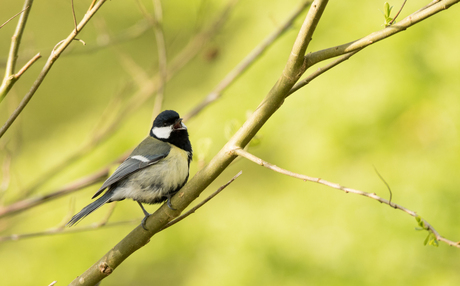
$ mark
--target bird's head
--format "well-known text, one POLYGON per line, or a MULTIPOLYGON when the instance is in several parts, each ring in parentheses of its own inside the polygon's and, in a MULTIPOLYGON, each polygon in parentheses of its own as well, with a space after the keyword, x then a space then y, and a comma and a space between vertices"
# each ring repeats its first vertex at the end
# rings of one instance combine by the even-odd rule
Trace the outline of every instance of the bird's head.
POLYGON ((154 120, 152 128, 150 132, 150 136, 151 136, 162 141, 169 142, 171 139, 183 136, 188 137, 187 128, 182 121, 178 113, 172 110, 165 110, 158 115, 154 120))

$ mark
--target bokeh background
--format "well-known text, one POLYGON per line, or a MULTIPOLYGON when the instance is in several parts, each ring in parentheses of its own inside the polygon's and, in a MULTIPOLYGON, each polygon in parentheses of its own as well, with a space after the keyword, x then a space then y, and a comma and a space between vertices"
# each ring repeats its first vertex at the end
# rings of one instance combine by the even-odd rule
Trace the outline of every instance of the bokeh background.
MULTIPOLYGON (((272 163, 295 172, 317 177, 388 198, 388 191, 374 171, 374 165, 393 189, 393 201, 419 213, 444 236, 454 241, 460 239, 459 219, 460 211, 459 177, 460 157, 460 62, 458 22, 459 7, 455 6, 399 34, 369 47, 291 96, 258 134, 258 143, 249 148, 252 153, 272 163)), ((204 198, 243 169, 243 175, 222 193, 186 220, 154 236, 150 243, 127 259, 101 285, 460 285, 459 250, 441 243, 439 247, 423 246, 427 232, 415 230, 415 218, 369 199, 287 177, 241 159, 230 166, 198 199, 204 198)), ((154 94, 139 108, 120 115, 119 111, 139 89, 137 83, 142 77, 134 77, 129 67, 137 67, 152 79, 158 73, 158 58, 153 30, 149 28, 135 37, 99 48, 110 39, 120 39, 127 29, 146 21, 136 1, 108 1, 79 36, 87 45, 75 42, 57 62, 19 119, 0 141, 2 165, 10 158, 8 187, 1 192, 1 203, 4 207, 16 201, 49 170, 67 160, 93 137, 95 132, 119 115, 123 118, 112 134, 33 192, 31 197, 49 193, 108 164, 142 140, 151 125, 154 94)), ((222 78, 299 5, 297 0, 275 1, 248 0, 237 3, 225 24, 193 60, 177 73, 166 85, 164 108, 186 114, 212 90, 222 78)), ((47 285, 57 279, 59 285, 66 285, 90 266, 134 228, 136 223, 77 233, 50 235, 0 243, 0 285, 47 285)), ((199 159, 207 161, 226 143, 226 129, 244 122, 247 113, 255 109, 280 75, 302 21, 302 17, 216 102, 187 122, 196 155, 191 167, 192 175, 198 170, 199 159)), ((73 29, 70 1, 51 0, 34 2, 20 49, 19 67, 39 51, 44 57, 22 76, 0 107, 0 118, 3 123, 34 81, 53 47, 73 29)), ((314 35, 309 52, 348 42, 383 28, 383 1, 331 1, 314 35)), ((172 1, 163 1, 164 33, 170 62, 196 34, 215 20, 227 2, 215 0, 172 1)), ((98 184, 0 220, 0 236, 41 231, 58 226, 70 213, 86 206, 97 188, 98 184)), ((141 211, 134 202, 124 201, 117 205, 109 222, 141 218, 141 211)), ((2 72, 17 19, 0 29, 0 56, 2 72)), ((22 9, 22 1, 1 0, 0 23, 22 9)), ((107 213, 108 205, 83 221, 77 227, 98 223, 107 213)), ((406 16, 422 6, 421 1, 408 1, 400 17, 406 16)), ((76 18, 81 19, 91 1, 75 1, 76 18)), ((141 0, 150 14, 153 10, 152 2, 141 0)), ((390 2, 398 9, 403 1, 390 2)), ((158 206, 149 206, 147 210, 154 211, 158 206)), ((4 168, 1 178, 8 178, 4 168)))

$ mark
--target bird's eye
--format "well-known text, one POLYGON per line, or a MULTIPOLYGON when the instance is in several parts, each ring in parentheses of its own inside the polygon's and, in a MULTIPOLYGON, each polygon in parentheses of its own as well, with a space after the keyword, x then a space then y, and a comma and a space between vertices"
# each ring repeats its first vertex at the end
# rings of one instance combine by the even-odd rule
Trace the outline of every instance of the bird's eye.
POLYGON ((168 123, 164 122, 166 123, 163 123, 163 126, 168 126, 168 123))

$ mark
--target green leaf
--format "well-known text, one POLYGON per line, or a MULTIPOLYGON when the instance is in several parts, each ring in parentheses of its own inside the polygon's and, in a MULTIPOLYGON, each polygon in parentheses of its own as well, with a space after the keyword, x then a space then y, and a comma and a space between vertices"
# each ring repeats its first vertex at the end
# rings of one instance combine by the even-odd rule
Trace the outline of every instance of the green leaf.
POLYGON ((421 228, 426 229, 427 229, 425 224, 424 223, 423 219, 422 219, 418 214, 415 218, 417 222, 417 223, 421 228))
POLYGON ((384 25, 385 27, 389 26, 393 18, 390 17, 391 11, 393 7, 394 6, 390 6, 388 2, 385 2, 384 5, 384 13, 383 11, 384 19, 384 25))
POLYGON ((393 7, 392 5, 391 8, 388 2, 385 2, 384 5, 384 15, 388 17, 390 16, 391 11, 393 7))
POLYGON ((431 232, 430 234, 430 238, 429 245, 437 247, 439 246, 439 244, 434 233, 431 232))

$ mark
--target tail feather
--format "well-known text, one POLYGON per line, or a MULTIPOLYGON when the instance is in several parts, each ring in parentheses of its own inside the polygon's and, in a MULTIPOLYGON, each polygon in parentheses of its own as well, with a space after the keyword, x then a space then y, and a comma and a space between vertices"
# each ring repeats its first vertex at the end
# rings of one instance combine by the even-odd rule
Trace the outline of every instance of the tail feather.
POLYGON ((106 193, 95 201, 85 207, 78 213, 71 218, 71 219, 66 225, 70 227, 76 224, 81 220, 109 201, 113 195, 113 192, 109 191, 106 192, 106 193))

